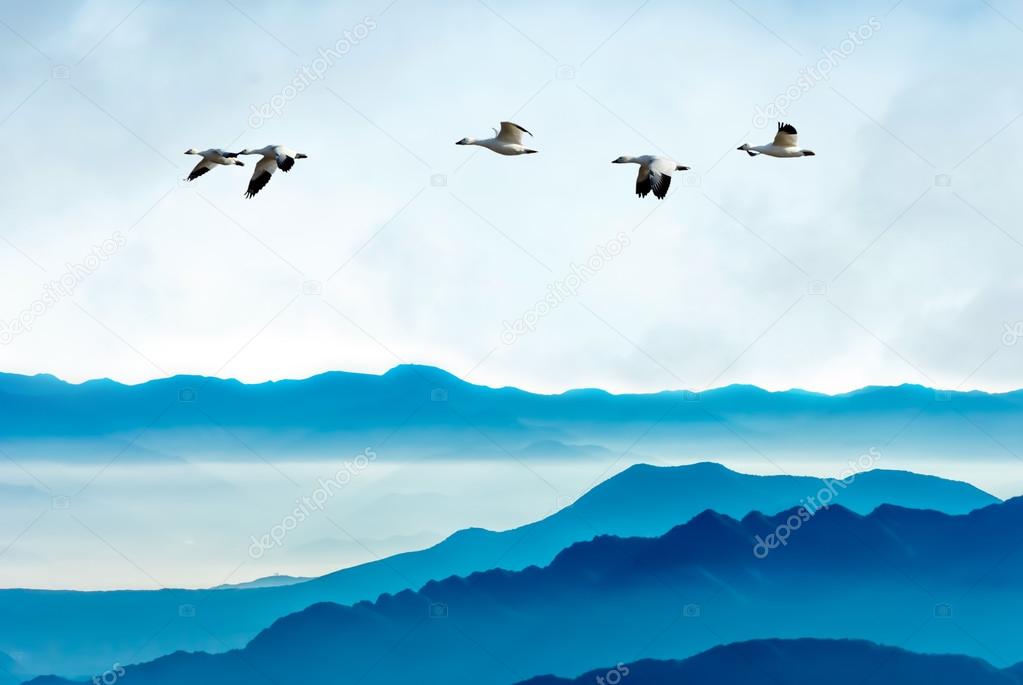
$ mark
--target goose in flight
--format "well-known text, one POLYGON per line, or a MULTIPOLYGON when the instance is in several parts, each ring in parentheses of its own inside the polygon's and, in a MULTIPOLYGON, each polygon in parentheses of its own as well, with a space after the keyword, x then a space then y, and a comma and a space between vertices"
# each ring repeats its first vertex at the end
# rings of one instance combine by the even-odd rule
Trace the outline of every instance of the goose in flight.
POLYGON ((773 142, 767 145, 752 147, 747 143, 740 146, 737 150, 746 151, 751 157, 763 154, 774 157, 783 158, 812 156, 816 154, 811 150, 800 148, 797 142, 797 130, 790 124, 778 122, 778 130, 773 142))
POLYGON ((505 121, 501 123, 501 128, 499 132, 495 129, 496 137, 486 139, 464 138, 455 144, 460 145, 475 145, 483 147, 499 154, 510 156, 536 153, 536 150, 526 148, 523 142, 523 133, 533 136, 528 130, 514 123, 505 121))
POLYGON ((220 149, 210 149, 199 151, 194 148, 191 148, 184 153, 187 155, 198 155, 203 158, 192 170, 186 179, 188 181, 192 181, 211 170, 217 165, 233 165, 244 166, 243 162, 237 159, 238 153, 227 152, 220 149))
POLYGON ((655 197, 663 200, 669 189, 673 172, 690 170, 690 167, 677 164, 674 160, 665 157, 650 155, 645 155, 640 157, 622 156, 611 162, 615 164, 635 163, 640 165, 636 185, 636 193, 638 197, 644 198, 652 191, 655 197))
POLYGON ((260 155, 261 159, 256 164, 245 195, 246 198, 251 198, 261 190, 266 185, 278 167, 285 172, 290 171, 294 165, 296 160, 308 158, 306 154, 296 152, 284 146, 278 145, 272 145, 257 149, 247 149, 240 151, 238 155, 260 155))

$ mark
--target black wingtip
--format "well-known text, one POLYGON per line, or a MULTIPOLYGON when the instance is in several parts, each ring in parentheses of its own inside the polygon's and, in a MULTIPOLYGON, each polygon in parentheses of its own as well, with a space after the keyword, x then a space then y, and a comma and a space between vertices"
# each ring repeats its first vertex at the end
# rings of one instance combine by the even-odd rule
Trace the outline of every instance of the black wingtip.
POLYGON ((530 137, 534 135, 529 131, 523 127, 513 122, 506 122, 511 125, 515 127, 521 131, 530 135, 530 137))
POLYGON ((211 169, 208 167, 200 167, 199 169, 193 170, 185 180, 190 182, 198 178, 207 173, 211 169))

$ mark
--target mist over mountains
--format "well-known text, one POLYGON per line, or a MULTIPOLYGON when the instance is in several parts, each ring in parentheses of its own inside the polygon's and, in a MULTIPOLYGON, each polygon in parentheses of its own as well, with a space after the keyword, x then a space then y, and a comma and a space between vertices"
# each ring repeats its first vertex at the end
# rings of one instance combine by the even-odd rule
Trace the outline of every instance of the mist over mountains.
MULTIPOLYGON (((0 648, 22 655, 22 667, 30 672, 86 673, 133 655, 138 662, 180 650, 222 651, 242 646, 278 618, 322 601, 349 604, 408 589, 415 590, 432 581, 494 569, 520 570, 530 566, 547 566, 565 547, 600 536, 658 536, 710 509, 739 519, 754 511, 773 513, 789 509, 824 491, 834 490, 834 502, 865 515, 886 502, 962 514, 1000 501, 968 484, 903 472, 878 470, 853 475, 847 485, 810 477, 745 475, 710 462, 678 467, 635 466, 600 484, 571 505, 542 520, 503 533, 474 528, 461 531, 429 549, 397 555, 295 584, 247 589, 80 592, 0 589, 0 648)), ((753 549, 751 537, 745 553, 753 549)))
MULTIPOLYGON (((299 582, 272 580, 219 589, 91 592, 0 589, 0 644, 17 673, 71 676, 105 671, 113 663, 132 663, 132 682, 241 682, 241 663, 265 665, 281 681, 333 678, 331 668, 376 668, 374 659, 388 662, 378 682, 401 682, 415 676, 398 666, 442 656, 458 670, 443 676, 450 682, 476 683, 498 663, 517 663, 501 677, 509 683, 546 672, 574 676, 602 663, 649 657, 679 659, 728 641, 768 638, 853 637, 904 647, 913 622, 924 624, 916 639, 930 651, 975 654, 1004 667, 1017 651, 1006 639, 1009 612, 1019 603, 1014 586, 999 574, 1015 564, 1011 538, 1018 501, 1003 502, 965 483, 889 469, 859 473, 847 488, 802 476, 749 476, 705 461, 682 467, 633 466, 543 520, 505 531, 466 528, 427 549, 392 556, 299 582), (834 507, 816 512, 798 531, 779 543, 780 512, 791 511, 828 487, 834 507), (983 654, 950 625, 966 628, 998 654, 983 654), (936 622, 935 606, 953 603, 955 621, 936 622), (393 661, 380 648, 398 641, 406 654, 393 661), (756 558, 754 544, 771 539, 765 559, 756 558), (642 639, 651 626, 663 626, 663 633, 642 639), (536 658, 524 664, 516 655, 527 651, 536 658)), ((333 459, 384 444, 382 460, 425 459, 610 465, 631 451, 690 461, 693 455, 784 455, 787 464, 814 459, 842 465, 878 446, 907 460, 1000 460, 1023 448, 1023 393, 944 392, 917 386, 870 388, 834 397, 805 391, 769 392, 750 386, 626 396, 584 389, 551 396, 473 385, 432 367, 400 366, 381 376, 330 372, 309 379, 249 385, 230 380, 182 376, 131 386, 103 380, 74 385, 46 376, 0 375, 0 445, 12 462, 108 463, 112 457, 132 467, 186 460, 333 459)), ((50 494, 21 485, 8 488, 13 496, 46 499, 50 494)))
POLYGON ((143 685, 174 682, 241 684, 257 673, 282 684, 334 679, 341 672, 379 684, 402 683, 412 678, 455 684, 517 682, 539 673, 575 675, 602 663, 630 662, 638 658, 681 659, 724 643, 766 638, 854 638, 926 652, 985 656, 1000 668, 1023 660, 1023 648, 1013 630, 1023 606, 1023 548, 1014 532, 1023 526, 1023 497, 960 515, 883 505, 864 517, 838 505, 820 511, 793 531, 786 544, 760 559, 751 552, 751 540, 793 524, 796 508, 773 516, 753 512, 740 520, 708 511, 656 538, 600 537, 568 547, 545 568, 531 567, 518 571, 495 570, 429 582, 418 591, 409 590, 348 606, 324 602, 277 620, 242 649, 217 655, 178 653, 127 669, 131 682, 143 685))

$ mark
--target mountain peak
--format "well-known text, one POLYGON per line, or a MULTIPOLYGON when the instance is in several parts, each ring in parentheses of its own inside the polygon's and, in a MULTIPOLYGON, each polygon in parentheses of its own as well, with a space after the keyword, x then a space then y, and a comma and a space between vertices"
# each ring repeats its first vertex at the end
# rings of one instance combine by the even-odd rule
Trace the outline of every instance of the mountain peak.
POLYGON ((434 366, 405 363, 394 366, 383 374, 382 378, 406 380, 416 380, 438 384, 455 385, 467 385, 468 383, 446 370, 434 366))

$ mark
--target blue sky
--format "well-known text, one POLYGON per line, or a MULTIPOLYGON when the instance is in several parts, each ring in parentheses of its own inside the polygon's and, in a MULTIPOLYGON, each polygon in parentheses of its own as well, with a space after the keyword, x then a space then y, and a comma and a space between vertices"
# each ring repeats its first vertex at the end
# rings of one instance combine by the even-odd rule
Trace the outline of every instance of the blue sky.
POLYGON ((8 162, 4 175, 5 219, 0 227, 0 320, 10 323, 39 301, 30 326, 0 344, 0 369, 25 373, 50 372, 74 381, 103 376, 130 382, 176 373, 213 374, 251 380, 305 376, 329 369, 380 372, 404 360, 437 365, 477 382, 549 391, 588 385, 629 392, 745 383, 830 391, 901 382, 996 390, 1023 387, 1023 239, 1016 200, 1023 94, 1018 87, 1023 11, 1009 2, 629 2, 307 2, 300 9, 246 0, 180 3, 127 1, 0 5, 1 126, 8 162), (278 141, 310 155, 253 200, 241 198, 250 169, 219 169, 188 186, 180 181, 196 159, 182 154, 187 147, 258 147, 278 141), (755 113, 795 84, 799 93, 783 110, 818 157, 798 160, 750 159, 733 148, 772 138, 755 113), (634 169, 609 164, 618 155, 662 152, 694 168, 661 204, 632 195, 634 169), (629 243, 513 342, 501 339, 505 323, 532 316, 549 289, 623 234, 629 243), (533 131, 538 155, 511 159, 452 145, 463 136, 482 136, 507 117, 533 131), (299 93, 284 89, 325 50, 347 39, 343 52, 299 93), (800 81, 805 69, 837 50, 828 79, 800 81), (74 292, 52 295, 70 265, 74 292), (843 40, 867 26, 869 36, 843 52, 843 40), (274 116, 256 122, 251 113, 273 102, 274 116))

